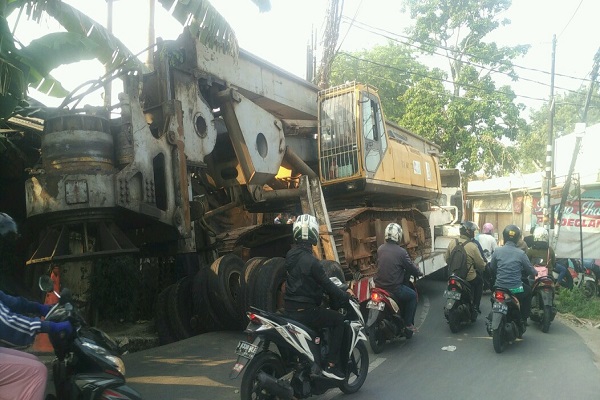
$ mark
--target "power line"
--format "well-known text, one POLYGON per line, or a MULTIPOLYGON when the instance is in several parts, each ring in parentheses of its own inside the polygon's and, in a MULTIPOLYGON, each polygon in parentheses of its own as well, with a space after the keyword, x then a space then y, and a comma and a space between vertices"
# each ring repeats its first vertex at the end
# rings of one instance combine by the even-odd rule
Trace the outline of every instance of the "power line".
MULTIPOLYGON (((368 24, 353 19, 353 25, 360 29, 364 30, 370 33, 387 38, 387 39, 413 47, 422 50, 419 46, 413 43, 409 43, 387 35, 391 35, 424 45, 410 37, 385 30, 380 28, 374 27, 368 24)), ((522 66, 511 62, 510 63, 500 60, 495 62, 501 64, 507 67, 514 67, 529 71, 550 75, 551 72, 535 68, 522 66)), ((508 73, 501 71, 468 61, 461 60, 461 61, 478 67, 509 76, 510 77, 508 73)), ((555 73, 556 76, 577 80, 582 80, 582 78, 558 73, 555 73)), ((433 44, 425 44, 447 51, 451 51, 453 50, 443 46, 433 44)), ((545 86, 549 86, 549 84, 525 78, 520 78, 518 79, 527 80, 545 86)), ((456 61, 458 59, 434 51, 433 54, 439 55, 456 61)), ((467 53, 463 53, 470 57, 475 57, 473 54, 467 53)), ((563 88, 559 88, 568 91, 572 91, 574 90, 563 88)), ((492 62, 491 60, 479 57, 487 61, 492 62)), ((591 80, 585 78, 583 80, 588 82, 591 80)), ((350 19, 347 17, 343 16, 342 19, 350 19)))
POLYGON ((583 2, 583 0, 580 0, 580 2, 569 20, 562 30, 560 34, 557 36, 559 37, 561 36, 570 24, 577 13, 579 9, 583 2))

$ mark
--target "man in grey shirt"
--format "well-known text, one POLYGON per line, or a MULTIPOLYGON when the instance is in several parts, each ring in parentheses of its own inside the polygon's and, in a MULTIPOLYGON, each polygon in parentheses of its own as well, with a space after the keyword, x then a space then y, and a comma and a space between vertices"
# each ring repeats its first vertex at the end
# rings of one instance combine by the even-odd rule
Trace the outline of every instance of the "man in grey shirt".
POLYGON ((536 276, 537 272, 532 266, 527 256, 517 245, 521 235, 520 229, 515 225, 509 225, 503 230, 504 246, 497 248, 493 254, 490 265, 492 272, 496 276, 495 285, 510 290, 518 299, 521 305, 520 310, 522 320, 526 323, 530 314, 531 304, 531 289, 529 285, 523 283, 523 277, 531 275, 536 276))

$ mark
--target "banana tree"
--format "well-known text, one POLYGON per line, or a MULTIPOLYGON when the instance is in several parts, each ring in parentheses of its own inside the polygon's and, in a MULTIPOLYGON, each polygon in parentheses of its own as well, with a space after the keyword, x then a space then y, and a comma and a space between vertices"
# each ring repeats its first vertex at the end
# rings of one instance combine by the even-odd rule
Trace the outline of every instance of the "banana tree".
MULTIPOLYGON (((49 74, 51 70, 61 65, 88 59, 97 59, 104 64, 108 71, 123 69, 145 70, 144 64, 119 40, 100 24, 73 7, 59 0, 0 0, 0 118, 5 118, 11 115, 18 104, 27 102, 27 88, 32 87, 45 94, 57 97, 65 97, 68 93, 62 85, 49 74), (55 19, 67 31, 46 35, 33 41, 27 46, 23 46, 14 39, 6 18, 13 12, 25 12, 28 17, 39 22, 43 12, 55 19)), ((237 54, 238 46, 234 31, 227 22, 207 0, 159 0, 160 4, 166 9, 171 11, 173 17, 183 25, 189 26, 199 39, 211 47, 233 54, 237 54)), ((264 12, 270 8, 269 0, 251 0, 264 12)))

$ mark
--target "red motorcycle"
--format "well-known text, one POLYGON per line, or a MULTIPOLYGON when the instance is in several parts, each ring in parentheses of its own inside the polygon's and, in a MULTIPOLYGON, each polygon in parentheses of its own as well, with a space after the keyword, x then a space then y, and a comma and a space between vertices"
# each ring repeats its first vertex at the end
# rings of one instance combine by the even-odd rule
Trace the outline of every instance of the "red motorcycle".
MULTIPOLYGON (((414 332, 408 328, 406 323, 401 316, 402 305, 397 302, 389 292, 383 289, 375 287, 371 291, 371 296, 366 306, 369 312, 366 326, 369 344, 374 353, 378 354, 382 351, 386 341, 401 337, 408 339, 412 337, 414 332)), ((411 283, 412 288, 416 291, 415 286, 411 283)))

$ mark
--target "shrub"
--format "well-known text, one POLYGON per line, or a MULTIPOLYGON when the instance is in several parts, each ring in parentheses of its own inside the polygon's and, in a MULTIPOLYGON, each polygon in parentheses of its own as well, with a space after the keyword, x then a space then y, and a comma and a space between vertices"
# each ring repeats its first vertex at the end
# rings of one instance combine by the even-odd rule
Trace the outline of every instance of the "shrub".
POLYGON ((557 308, 560 313, 571 313, 577 317, 595 320, 600 320, 600 298, 596 297, 591 299, 584 296, 583 292, 579 288, 575 288, 572 290, 561 290, 557 298, 557 308))

